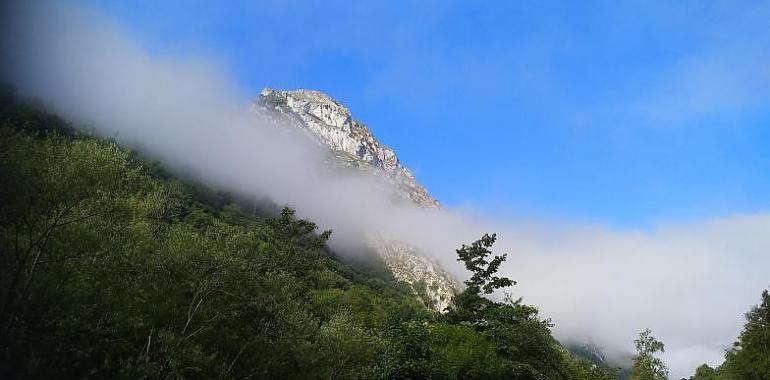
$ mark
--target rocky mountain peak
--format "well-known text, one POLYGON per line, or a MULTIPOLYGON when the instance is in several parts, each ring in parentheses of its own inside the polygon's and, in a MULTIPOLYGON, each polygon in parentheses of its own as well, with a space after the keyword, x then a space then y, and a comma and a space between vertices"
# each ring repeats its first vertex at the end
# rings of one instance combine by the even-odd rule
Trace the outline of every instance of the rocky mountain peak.
MULTIPOLYGON (((307 134, 309 138, 326 147, 335 155, 335 162, 331 164, 369 171, 376 175, 383 175, 393 186, 396 200, 412 202, 420 207, 432 208, 439 207, 438 203, 414 177, 411 171, 401 164, 394 150, 379 142, 365 124, 355 119, 345 106, 322 92, 311 90, 299 90, 285 91, 265 88, 261 91, 260 96, 253 104, 254 112, 283 121, 280 125, 292 125, 307 134)), ((412 247, 402 243, 374 236, 370 240, 371 247, 385 261, 397 279, 408 283, 430 308, 441 311, 449 305, 454 294, 459 288, 459 283, 436 263, 412 247)))
POLYGON ((402 198, 409 200, 423 207, 438 207, 438 203, 416 179, 410 170, 401 164, 394 150, 379 142, 365 124, 353 118, 349 110, 341 104, 322 92, 311 90, 300 90, 284 91, 265 88, 261 91, 260 96, 254 107, 259 111, 277 112, 293 120, 295 125, 303 129, 315 140, 321 144, 327 146, 334 152, 342 155, 342 160, 353 166, 373 169, 386 175, 402 198))

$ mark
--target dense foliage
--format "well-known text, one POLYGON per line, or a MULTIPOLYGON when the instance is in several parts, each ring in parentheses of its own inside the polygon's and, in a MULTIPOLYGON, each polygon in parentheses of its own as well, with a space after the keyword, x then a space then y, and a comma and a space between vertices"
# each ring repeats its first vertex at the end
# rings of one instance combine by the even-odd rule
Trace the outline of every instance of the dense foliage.
POLYGON ((724 363, 719 367, 715 369, 705 364, 698 368, 695 375, 689 379, 694 380, 765 380, 770 379, 770 294, 766 289, 761 296, 761 303, 753 308, 745 315, 746 321, 745 325, 733 347, 726 354, 724 363))
POLYGON ((494 234, 457 251, 473 275, 446 314, 430 313, 407 285, 396 281, 377 259, 352 261, 338 257, 324 245, 330 232, 318 232, 312 222, 296 218, 289 208, 273 215, 247 213, 237 197, 172 177, 159 167, 112 143, 75 130, 54 116, 4 97, 0 114, 0 378, 107 378, 111 379, 200 378, 229 378, 528 379, 616 379, 616 372, 573 358, 551 335, 548 322, 539 319, 536 309, 517 301, 495 302, 483 296, 514 282, 494 275, 504 256, 488 259, 494 234))

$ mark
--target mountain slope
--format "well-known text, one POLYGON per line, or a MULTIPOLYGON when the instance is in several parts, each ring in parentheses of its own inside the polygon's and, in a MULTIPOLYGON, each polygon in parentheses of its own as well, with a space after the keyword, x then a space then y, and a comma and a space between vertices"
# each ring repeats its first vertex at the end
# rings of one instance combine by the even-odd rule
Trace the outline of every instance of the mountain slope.
MULTIPOLYGON (((328 148, 334 155, 334 164, 367 171, 385 177, 392 186, 396 201, 410 202, 419 207, 436 208, 440 205, 415 178, 409 169, 403 166, 392 149, 380 143, 366 126, 354 118, 348 109, 324 93, 311 90, 283 91, 265 88, 253 105, 254 111, 262 115, 282 121, 281 125, 293 126, 317 143, 328 148)), ((400 242, 374 235, 370 239, 370 245, 386 263, 398 280, 408 282, 428 306, 439 311, 445 309, 459 288, 458 282, 438 265, 414 248, 400 242)))
POLYGON ((32 106, 16 103, 0 95, 0 215, 0 379, 19 379, 465 379, 609 380, 613 374, 596 368, 591 363, 573 360, 551 335, 547 322, 539 319, 535 309, 518 303, 509 305, 481 302, 482 309, 466 302, 446 314, 431 313, 415 299, 410 288, 394 279, 376 260, 356 263, 332 253, 324 243, 329 234, 316 232, 312 221, 297 219, 289 208, 272 218, 243 212, 252 208, 227 193, 182 179, 113 142, 89 135, 32 106))

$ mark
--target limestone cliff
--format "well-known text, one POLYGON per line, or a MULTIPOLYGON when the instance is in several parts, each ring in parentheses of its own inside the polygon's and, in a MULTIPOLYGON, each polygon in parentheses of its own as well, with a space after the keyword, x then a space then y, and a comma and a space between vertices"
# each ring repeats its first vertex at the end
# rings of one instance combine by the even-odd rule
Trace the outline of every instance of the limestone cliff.
MULTIPOLYGON (((253 105, 254 111, 272 118, 282 120, 279 124, 293 126, 318 143, 329 148, 334 158, 332 164, 369 171, 375 174, 384 175, 391 184, 397 199, 413 203, 419 207, 432 208, 440 207, 438 203, 414 177, 410 170, 401 164, 395 152, 390 148, 380 143, 365 125, 353 117, 348 109, 327 95, 317 91, 307 90, 282 91, 265 88, 253 105)), ((436 263, 406 244, 374 235, 370 240, 371 246, 386 263, 396 278, 410 284, 427 305, 440 311, 447 307, 453 295, 459 288, 458 282, 436 263)))

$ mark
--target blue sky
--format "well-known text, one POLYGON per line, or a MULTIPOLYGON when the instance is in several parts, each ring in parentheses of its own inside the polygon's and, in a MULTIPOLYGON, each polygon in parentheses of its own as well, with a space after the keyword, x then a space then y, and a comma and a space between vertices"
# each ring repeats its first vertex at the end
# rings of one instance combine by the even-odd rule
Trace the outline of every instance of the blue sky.
POLYGON ((124 27, 157 56, 204 56, 219 63, 246 93, 256 96, 262 87, 318 89, 341 101, 405 162, 440 201, 449 206, 473 205, 482 211, 510 217, 560 219, 642 228, 658 224, 770 210, 770 55, 770 4, 748 1, 607 1, 585 2, 486 1, 304 1, 93 1, 95 5, 124 27))

